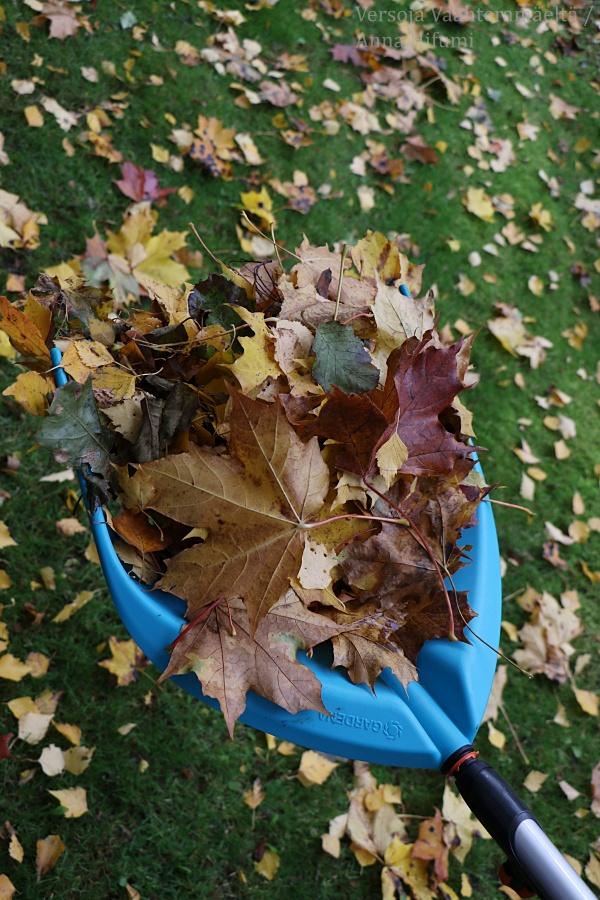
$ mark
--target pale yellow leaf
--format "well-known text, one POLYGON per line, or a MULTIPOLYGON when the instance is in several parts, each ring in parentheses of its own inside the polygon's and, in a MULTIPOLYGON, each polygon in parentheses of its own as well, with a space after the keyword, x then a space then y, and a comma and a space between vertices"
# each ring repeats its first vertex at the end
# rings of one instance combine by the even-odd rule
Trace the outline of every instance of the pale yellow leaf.
POLYGON ((58 800, 64 812, 65 818, 78 818, 88 812, 86 793, 86 789, 79 787, 53 791, 51 790, 47 791, 58 800))
POLYGON ((81 741, 82 731, 78 726, 70 724, 53 722, 53 726, 74 745, 79 746, 81 741))
POLYGON ((0 550, 4 549, 11 546, 17 546, 17 542, 11 537, 8 527, 6 526, 4 522, 0 521, 0 550))
POLYGON ((17 682, 22 680, 26 675, 30 674, 29 666, 25 663, 19 660, 11 653, 7 653, 0 657, 0 678, 17 682))
POLYGON ((581 793, 576 789, 570 785, 565 779, 557 781, 559 786, 567 798, 568 801, 570 802, 576 799, 581 796, 581 793))
POLYGON ((313 750, 307 750, 302 755, 298 774, 298 778, 305 787, 323 784, 329 777, 339 764, 330 760, 313 750))
POLYGON ((594 885, 600 889, 600 859, 592 852, 590 852, 590 858, 585 870, 585 874, 588 880, 594 885))
POLYGON ((34 712, 25 712, 19 719, 19 738, 32 746, 41 742, 46 734, 53 717, 53 715, 44 713, 34 712))
POLYGON ((494 208, 490 198, 483 188, 469 188, 463 197, 462 201, 469 212, 485 221, 492 222, 494 219, 494 208))
POLYGON ((43 749, 38 761, 43 771, 46 775, 51 777, 61 774, 65 769, 65 755, 61 748, 53 744, 51 744, 43 749))
POLYGON ((39 572, 41 578, 44 586, 48 590, 56 590, 55 573, 53 567, 48 566, 40 569, 39 572))
POLYGON ((9 588, 12 584, 12 582, 8 574, 4 569, 0 569, 0 590, 5 590, 9 588))
POLYGON ((51 621, 55 623, 60 623, 67 620, 90 601, 93 597, 95 592, 85 590, 80 592, 73 601, 64 605, 63 607, 51 621))
POLYGON ((598 716, 599 708, 599 700, 598 695, 591 691, 576 688, 572 688, 576 699, 582 710, 588 714, 595 717, 598 716))
POLYGON ((533 793, 537 793, 541 788, 549 775, 536 770, 532 770, 528 774, 523 784, 526 789, 533 793))
POLYGON ((16 891, 16 889, 10 880, 8 876, 4 874, 0 874, 0 900, 12 900, 16 891))
POLYGON ((322 845, 322 849, 335 858, 339 858, 341 850, 341 843, 339 838, 334 835, 328 833, 321 836, 322 845))
POLYGON ((461 896, 469 898, 473 896, 473 889, 471 883, 467 874, 463 872, 461 875, 461 896))
MULTIPOLYGON (((17 862, 22 863, 24 858, 24 849, 22 845, 14 832, 13 832, 10 839, 8 851, 10 857, 16 860, 17 862)), ((3 895, 1 888, 1 881, 0 883, 0 900, 2 900, 3 895)))
POLYGON ((557 700, 557 711, 552 721, 557 724, 563 727, 570 727, 570 723, 568 719, 566 710, 564 706, 557 700))
POLYGON ((296 749, 296 745, 294 743, 287 741, 282 741, 277 747, 277 752, 284 756, 288 756, 293 755, 296 749))
POLYGON ((493 746, 500 750, 504 749, 506 742, 506 735, 495 727, 490 720, 488 723, 488 739, 493 746))
POLYGON ((408 457, 408 448, 395 431, 392 436, 378 449, 376 457, 380 472, 386 483, 387 488, 390 488, 402 466, 408 457))
POLYGON ((79 533, 86 532, 87 528, 77 519, 73 517, 69 517, 58 520, 55 524, 56 531, 63 536, 70 537, 79 533))

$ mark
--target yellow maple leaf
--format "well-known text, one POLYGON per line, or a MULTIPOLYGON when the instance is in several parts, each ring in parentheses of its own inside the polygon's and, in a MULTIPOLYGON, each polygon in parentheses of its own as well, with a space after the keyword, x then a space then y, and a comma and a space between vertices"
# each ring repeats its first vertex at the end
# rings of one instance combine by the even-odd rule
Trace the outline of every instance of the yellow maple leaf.
POLYGON ((112 658, 97 663, 116 676, 118 686, 126 686, 135 680, 135 672, 147 666, 147 660, 142 652, 133 640, 120 641, 112 635, 108 640, 112 658))
POLYGON ((52 379, 33 371, 19 374, 16 380, 3 391, 3 396, 11 396, 29 413, 36 416, 44 416, 49 405, 47 395, 56 388, 52 379))
POLYGON ((272 199, 264 185, 259 192, 253 191, 240 193, 241 203, 240 208, 253 215, 258 217, 262 223, 268 226, 275 225, 276 221, 272 211, 272 199))
POLYGON ((275 379, 284 374, 273 358, 273 341, 269 329, 264 320, 264 314, 251 312, 242 307, 235 306, 235 310, 242 319, 253 329, 254 333, 253 337, 240 337, 239 341, 245 352, 232 364, 221 363, 222 368, 230 369, 237 379, 244 394, 248 394, 263 383, 269 377, 275 379))
POLYGON ((306 787, 323 784, 329 777, 339 764, 328 759, 324 756, 312 750, 307 750, 302 755, 298 773, 298 777, 302 784, 306 787))

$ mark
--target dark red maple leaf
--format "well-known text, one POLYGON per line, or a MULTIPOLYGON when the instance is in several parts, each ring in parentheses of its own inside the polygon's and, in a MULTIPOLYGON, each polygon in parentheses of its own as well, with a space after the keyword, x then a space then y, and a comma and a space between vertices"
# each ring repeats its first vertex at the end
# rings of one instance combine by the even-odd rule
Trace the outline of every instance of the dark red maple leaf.
POLYGON ((176 191, 176 188, 160 188, 157 175, 153 170, 144 169, 127 160, 121 167, 122 179, 113 181, 124 195, 136 202, 160 199, 176 191))
POLYGON ((443 426, 438 417, 446 409, 451 406, 454 399, 466 387, 463 380, 466 369, 471 340, 460 340, 450 347, 440 347, 431 342, 431 332, 427 332, 421 341, 413 336, 390 354, 381 408, 389 424, 376 446, 376 451, 396 433, 408 450, 408 457, 402 467, 402 473, 416 475, 424 474, 437 475, 448 473, 453 469, 457 460, 466 457, 475 449, 459 441, 443 426))

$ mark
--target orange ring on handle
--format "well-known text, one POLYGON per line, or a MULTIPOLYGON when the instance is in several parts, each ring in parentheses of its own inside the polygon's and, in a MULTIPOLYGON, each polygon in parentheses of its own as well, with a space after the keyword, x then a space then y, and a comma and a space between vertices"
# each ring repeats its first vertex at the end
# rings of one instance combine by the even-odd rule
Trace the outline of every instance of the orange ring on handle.
POLYGON ((464 762, 469 759, 475 759, 479 755, 479 751, 470 750, 458 759, 451 768, 446 777, 452 777, 459 769, 464 762))

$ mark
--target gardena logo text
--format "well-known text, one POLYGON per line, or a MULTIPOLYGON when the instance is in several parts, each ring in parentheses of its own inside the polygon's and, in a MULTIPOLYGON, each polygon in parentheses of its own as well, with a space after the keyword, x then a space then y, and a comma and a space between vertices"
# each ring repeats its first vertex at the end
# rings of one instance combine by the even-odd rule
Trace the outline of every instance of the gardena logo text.
POLYGON ((333 725, 342 725, 376 733, 381 733, 389 740, 395 740, 401 737, 402 733, 402 727, 400 723, 396 721, 389 721, 385 722, 364 717, 339 712, 331 716, 323 714, 319 714, 320 719, 333 725))

